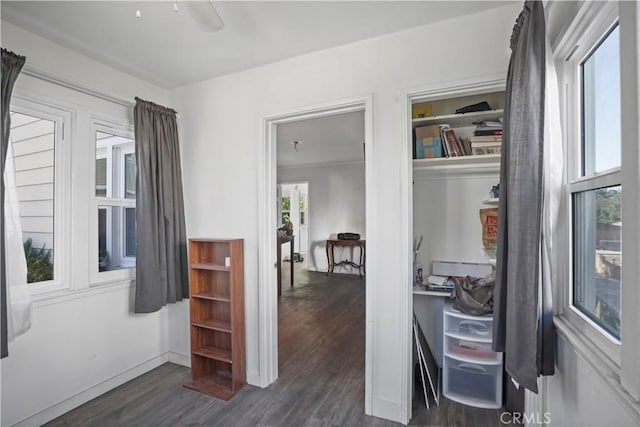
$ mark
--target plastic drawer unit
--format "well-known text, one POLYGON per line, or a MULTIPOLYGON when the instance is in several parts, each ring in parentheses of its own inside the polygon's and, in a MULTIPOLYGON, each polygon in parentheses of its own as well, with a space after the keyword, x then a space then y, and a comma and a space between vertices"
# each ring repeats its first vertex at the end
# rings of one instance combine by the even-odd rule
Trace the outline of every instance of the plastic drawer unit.
POLYGON ((491 315, 483 316, 472 316, 456 311, 448 303, 444 310, 444 337, 443 392, 446 397, 457 402, 471 406, 482 408, 502 408, 503 354, 491 351, 493 319, 491 315))

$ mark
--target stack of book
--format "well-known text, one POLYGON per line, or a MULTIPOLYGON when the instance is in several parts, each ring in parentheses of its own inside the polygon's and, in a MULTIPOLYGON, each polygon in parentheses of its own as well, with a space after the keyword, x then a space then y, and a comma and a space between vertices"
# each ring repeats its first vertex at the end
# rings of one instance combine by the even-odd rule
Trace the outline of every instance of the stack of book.
POLYGON ((465 141, 467 140, 458 138, 454 130, 447 125, 440 125, 440 130, 442 145, 443 157, 453 157, 466 156, 471 154, 471 146, 465 141))
POLYGON ((484 121, 477 124, 477 126, 474 132, 474 136, 470 138, 471 151, 474 155, 497 154, 501 153, 503 126, 502 121, 484 121))

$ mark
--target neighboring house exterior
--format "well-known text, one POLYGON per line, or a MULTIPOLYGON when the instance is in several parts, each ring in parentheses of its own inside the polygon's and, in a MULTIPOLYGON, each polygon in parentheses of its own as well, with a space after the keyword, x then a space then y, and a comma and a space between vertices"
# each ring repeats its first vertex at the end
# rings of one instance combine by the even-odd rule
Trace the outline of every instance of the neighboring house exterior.
POLYGON ((10 140, 13 150, 16 175, 16 188, 19 205, 23 237, 23 242, 32 239, 34 248, 40 248, 44 247, 52 253, 54 240, 54 142, 55 122, 15 112, 11 112, 11 125, 10 140))

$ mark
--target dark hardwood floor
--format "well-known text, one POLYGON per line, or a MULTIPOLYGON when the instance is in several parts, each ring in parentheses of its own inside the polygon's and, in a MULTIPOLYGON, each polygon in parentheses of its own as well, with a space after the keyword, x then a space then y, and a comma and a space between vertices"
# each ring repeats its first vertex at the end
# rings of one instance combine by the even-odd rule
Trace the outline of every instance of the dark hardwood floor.
MULTIPOLYGON (((49 423, 50 426, 155 426, 396 426, 400 424, 364 415, 365 281, 356 276, 336 275, 329 277, 322 273, 307 272, 302 264, 296 264, 296 286, 290 290, 288 276, 283 274, 284 289, 279 308, 279 379, 265 390, 247 385, 229 401, 219 400, 182 387, 190 378, 190 369, 167 363, 67 413, 49 423)), ((442 399, 440 407, 426 411, 423 401, 415 399, 411 425, 464 426, 486 426, 499 425, 499 411, 481 410, 464 406, 442 399)))

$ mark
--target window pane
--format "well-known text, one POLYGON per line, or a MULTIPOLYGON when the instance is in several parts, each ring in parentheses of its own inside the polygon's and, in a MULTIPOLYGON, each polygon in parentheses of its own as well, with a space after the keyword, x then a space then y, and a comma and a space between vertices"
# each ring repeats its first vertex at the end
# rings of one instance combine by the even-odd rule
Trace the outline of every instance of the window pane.
POLYGON ((7 206, 5 222, 7 227, 19 227, 21 234, 27 263, 27 283, 34 283, 54 279, 54 218, 55 122, 30 115, 11 112, 10 143, 11 149, 6 161, 6 172, 5 177, 7 198, 10 202, 7 206))
POLYGON ((102 132, 96 132, 96 196, 100 197, 121 198, 135 198, 135 154, 130 152, 134 149, 134 142, 132 139, 102 132), (100 171, 104 168, 104 174, 100 171))
POLYGON ((300 196, 300 224, 302 225, 306 225, 306 220, 305 216, 306 212, 306 196, 302 194, 300 196))
POLYGON ((96 197, 107 197, 107 162, 106 158, 97 158, 96 161, 96 171, 95 176, 96 184, 96 197))
POLYGON ((621 213, 621 185, 573 194, 574 236, 574 291, 573 302, 575 306, 619 340, 620 334, 620 294, 621 285, 620 274, 622 258, 621 249, 621 230, 622 226, 621 213))
POLYGON ((125 208, 125 257, 136 257, 136 208, 125 208))
POLYGON ((125 176, 124 174, 125 188, 125 198, 136 198, 136 172, 135 153, 129 153, 124 155, 124 168, 125 176))
POLYGON ((616 26, 581 65, 583 87, 582 101, 583 167, 583 175, 588 175, 621 166, 621 117, 620 94, 620 60, 619 27, 616 26))
POLYGON ((135 208, 127 208, 119 206, 98 206, 98 271, 107 271, 135 267, 135 208))

